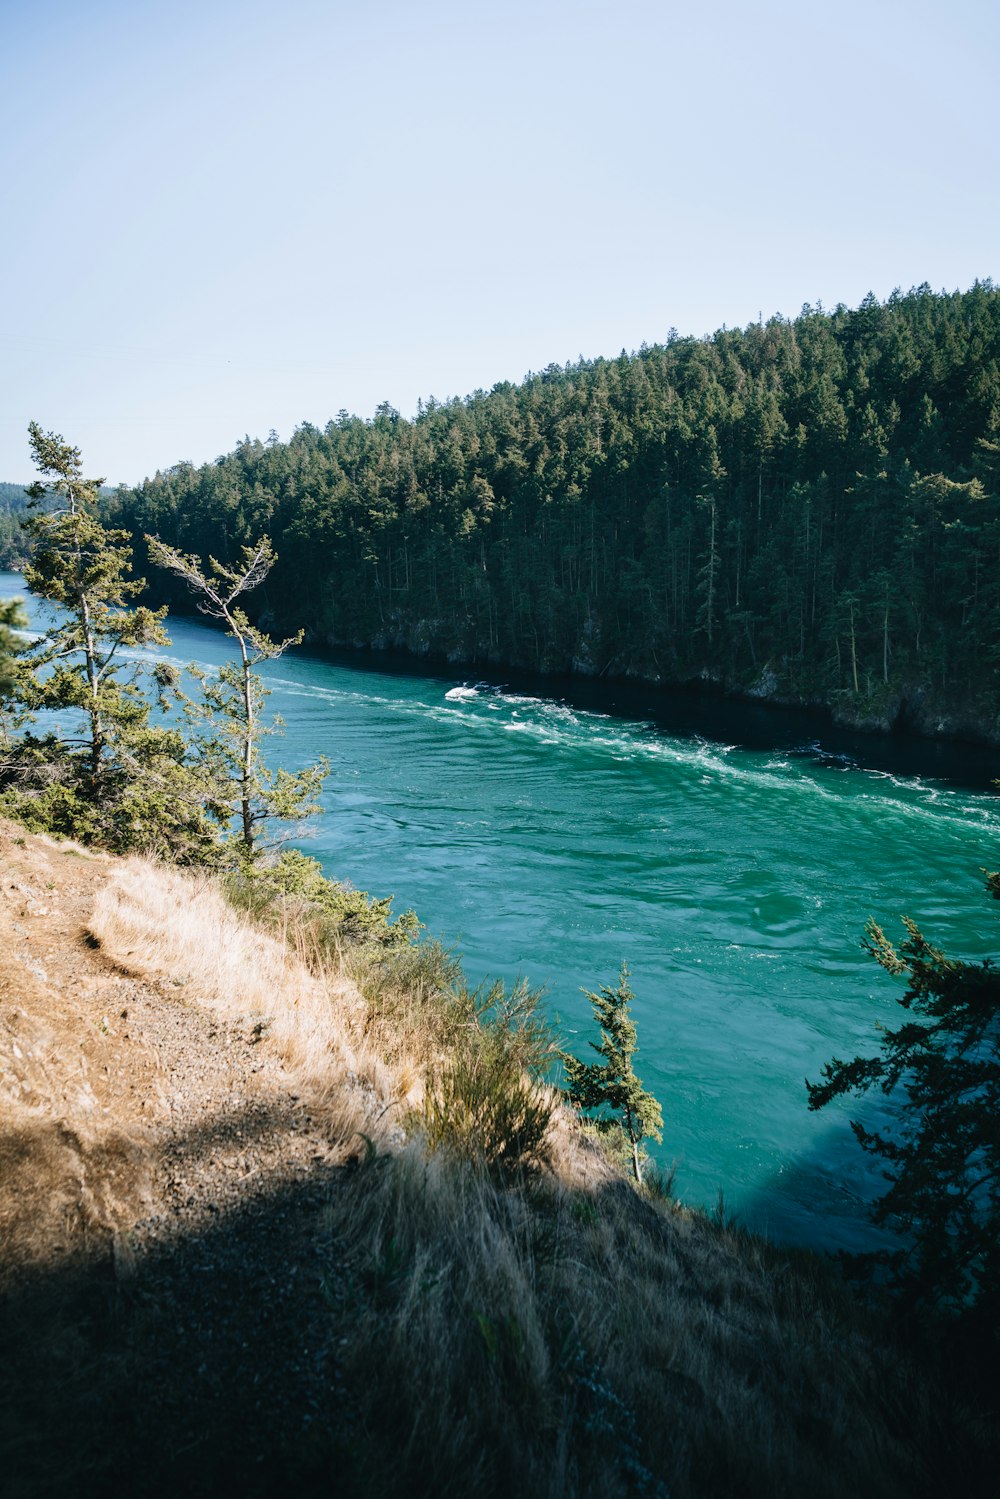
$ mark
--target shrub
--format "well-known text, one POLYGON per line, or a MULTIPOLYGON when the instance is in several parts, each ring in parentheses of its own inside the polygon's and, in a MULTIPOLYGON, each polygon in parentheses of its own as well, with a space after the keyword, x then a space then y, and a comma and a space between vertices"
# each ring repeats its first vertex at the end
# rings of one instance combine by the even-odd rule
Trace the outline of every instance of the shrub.
POLYGON ((492 1039, 461 1054, 431 1080, 426 1092, 420 1120, 431 1150, 446 1149, 473 1161, 480 1161, 492 1172, 504 1177, 540 1165, 549 1157, 547 1139, 553 1111, 553 1097, 548 1089, 528 1077, 518 1065, 516 1056, 492 1039))
POLYGON ((300 904, 299 915, 311 916, 311 938, 321 951, 327 952, 345 944, 376 944, 391 947, 411 945, 421 926, 412 910, 404 911, 394 922, 390 921, 392 897, 375 898, 325 876, 318 861, 294 849, 286 849, 266 863, 244 868, 228 877, 227 890, 234 903, 258 916, 265 915, 278 899, 283 905, 290 900, 300 904))
POLYGON ((549 1134, 556 1098, 541 1079, 551 1051, 547 1030, 537 1014, 538 993, 519 980, 508 995, 501 982, 466 995, 472 1012, 467 1025, 456 1035, 448 1061, 431 1073, 418 1119, 431 1150, 445 1149, 464 1158, 482 1163, 491 1173, 504 1178, 542 1165, 549 1157, 549 1134))

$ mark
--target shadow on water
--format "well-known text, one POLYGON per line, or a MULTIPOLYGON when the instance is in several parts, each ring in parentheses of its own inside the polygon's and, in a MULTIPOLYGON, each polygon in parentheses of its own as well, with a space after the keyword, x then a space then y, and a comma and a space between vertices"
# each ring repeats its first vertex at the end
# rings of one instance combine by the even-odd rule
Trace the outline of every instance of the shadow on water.
MULTIPOLYGON (((788 1162, 744 1198, 733 1216, 740 1225, 790 1248, 805 1248, 821 1254, 866 1254, 899 1247, 901 1241, 896 1234, 871 1222, 871 1207, 885 1188, 876 1160, 865 1153, 853 1138, 846 1114, 832 1120, 808 1150, 788 1162)), ((848 1116, 869 1129, 886 1126, 885 1113, 855 1102, 848 1116)), ((807 1109, 803 1092, 803 1112, 807 1109)))
POLYGON ((926 777, 969 790, 990 789, 1000 774, 1000 748, 963 741, 922 738, 901 730, 890 734, 860 732, 835 725, 828 710, 795 708, 761 701, 734 698, 698 683, 672 687, 619 679, 589 678, 566 674, 543 675, 485 665, 450 664, 436 657, 418 658, 402 652, 343 647, 325 648, 314 645, 299 648, 297 654, 339 667, 405 680, 423 679, 450 685, 476 685, 565 703, 573 709, 623 720, 649 723, 666 735, 690 739, 701 739, 755 751, 797 755, 839 768, 878 770, 905 777, 926 777))

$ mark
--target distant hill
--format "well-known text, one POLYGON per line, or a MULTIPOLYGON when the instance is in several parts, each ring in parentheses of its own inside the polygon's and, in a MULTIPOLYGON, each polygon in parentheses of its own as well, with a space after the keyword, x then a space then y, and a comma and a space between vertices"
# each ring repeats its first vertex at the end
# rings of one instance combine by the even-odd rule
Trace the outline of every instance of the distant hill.
POLYGON ((458 661, 674 683, 704 681, 757 697, 822 705, 855 726, 977 733, 1000 742, 1000 289, 985 280, 963 293, 935 293, 925 286, 850 310, 805 307, 799 317, 644 347, 635 354, 559 366, 446 403, 427 402, 412 422, 385 404, 369 422, 342 413, 322 430, 304 423, 287 444, 245 441, 231 455, 201 467, 180 463, 111 501, 117 522, 197 554, 233 558, 242 544, 266 530, 280 557, 262 603, 284 627, 307 627, 318 640, 410 648, 458 661))

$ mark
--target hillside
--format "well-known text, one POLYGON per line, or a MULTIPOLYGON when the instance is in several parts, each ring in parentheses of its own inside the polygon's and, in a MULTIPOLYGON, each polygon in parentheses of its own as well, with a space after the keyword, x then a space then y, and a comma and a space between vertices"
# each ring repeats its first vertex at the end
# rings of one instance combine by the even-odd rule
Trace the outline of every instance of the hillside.
POLYGON ((20 520, 27 504, 24 486, 11 483, 0 483, 0 569, 20 569, 28 557, 26 541, 21 531, 20 520))
MULTIPOLYGON (((21 522, 26 512, 27 500, 24 484, 0 482, 0 570, 21 570, 29 559, 30 551, 29 540, 22 530, 21 522)), ((98 490, 106 504, 110 502, 114 491, 105 485, 98 490)))
POLYGON ((454 1135, 434 1152, 419 1112, 436 1071, 461 980, 434 948, 321 959, 292 908, 271 915, 268 931, 234 909, 210 880, 139 860, 117 861, 1 825, 0 840, 0 1210, 5 1357, 0 1365, 0 1459, 9 1494, 467 1494, 877 1495, 949 1492, 955 1451, 962 1451, 962 1493, 974 1493, 992 1438, 896 1339, 879 1305, 858 1305, 814 1259, 790 1256, 666 1201, 638 1197, 562 1112, 555 1115, 540 1171, 499 1178, 454 1135))
MULTIPOLYGON (((384 404, 369 422, 341 413, 322 430, 304 423, 287 443, 248 440, 211 465, 176 464, 113 501, 116 522, 196 554, 232 557, 242 544, 268 531, 281 559, 257 610, 326 642, 388 647, 540 672, 637 677, 660 684, 707 683, 740 694, 819 706, 852 726, 1000 739, 1000 568, 1000 291, 987 280, 964 292, 934 294, 927 285, 852 309, 815 309, 699 339, 675 336, 630 355, 559 365, 461 400, 429 401, 412 422, 384 404)), ((182 597, 166 578, 152 576, 156 596, 182 597)))

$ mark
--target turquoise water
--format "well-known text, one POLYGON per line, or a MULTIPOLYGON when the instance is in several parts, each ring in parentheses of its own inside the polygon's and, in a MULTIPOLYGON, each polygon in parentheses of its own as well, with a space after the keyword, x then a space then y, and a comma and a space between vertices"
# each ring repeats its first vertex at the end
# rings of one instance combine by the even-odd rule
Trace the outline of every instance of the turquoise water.
MULTIPOLYGON (((569 1047, 582 1051, 593 1032, 590 1008, 579 988, 613 981, 623 957, 631 967, 640 1046, 636 1069, 664 1106, 665 1134, 659 1158, 677 1164, 677 1191, 687 1201, 713 1206, 722 1188, 728 1208, 785 1239, 837 1248, 872 1245, 863 1209, 880 1185, 847 1129, 847 1110, 808 1114, 803 1077, 817 1078, 823 1061, 877 1045, 876 1023, 895 1019, 897 987, 860 948, 864 922, 873 913, 894 933, 901 913, 912 915, 948 952, 979 957, 996 950, 996 909, 982 894, 981 868, 1000 861, 1000 799, 962 784, 963 756, 950 756, 951 779, 895 772, 891 744, 871 742, 870 765, 809 741, 816 726, 729 707, 724 716, 729 742, 689 731, 699 713, 718 735, 718 712, 684 706, 685 733, 605 712, 523 690, 339 661, 301 650, 272 663, 265 673, 287 732, 271 742, 271 760, 294 767, 324 751, 333 763, 322 815, 297 841, 338 877, 415 909, 429 931, 460 947, 471 977, 524 975, 548 991, 547 1005, 569 1047)), ((225 639, 194 620, 175 620, 169 656, 212 665, 228 653, 225 639)), ((985 758, 969 754, 967 780, 983 782, 985 758)), ((19 579, 0 573, 0 598, 17 591, 19 579)))

